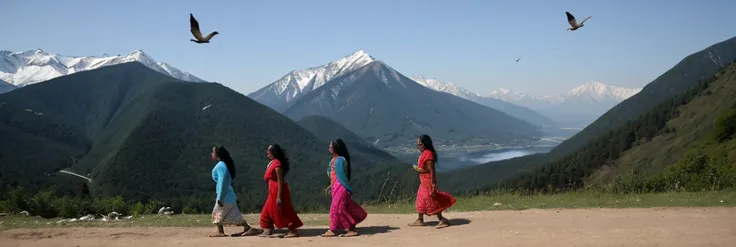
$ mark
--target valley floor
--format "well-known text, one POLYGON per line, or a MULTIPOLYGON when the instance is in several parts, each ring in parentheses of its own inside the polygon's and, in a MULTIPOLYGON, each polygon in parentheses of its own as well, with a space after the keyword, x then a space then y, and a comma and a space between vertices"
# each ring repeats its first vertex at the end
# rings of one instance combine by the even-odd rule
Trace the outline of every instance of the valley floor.
MULTIPOLYGON (((301 231, 302 237, 293 239, 274 239, 255 237, 245 237, 207 238, 214 229, 199 227, 146 227, 124 228, 98 228, 94 227, 15 229, 0 232, 0 240, 4 246, 105 246, 109 247, 133 245, 140 246, 213 246, 227 245, 267 247, 272 246, 298 245, 303 247, 318 246, 405 246, 618 246, 730 246, 736 238, 736 229, 733 224, 736 220, 736 207, 675 208, 607 209, 548 209, 460 212, 446 214, 454 226, 438 230, 431 227, 410 227, 406 225, 417 216, 410 214, 371 214, 357 229, 363 235, 352 239, 336 238, 324 238, 317 236, 325 231, 326 226, 309 225, 301 231)), ((226 228, 226 233, 235 232, 236 228, 226 228)), ((248 219, 253 225, 255 217, 249 215, 248 219)), ((303 215, 304 219, 314 215, 303 215)))

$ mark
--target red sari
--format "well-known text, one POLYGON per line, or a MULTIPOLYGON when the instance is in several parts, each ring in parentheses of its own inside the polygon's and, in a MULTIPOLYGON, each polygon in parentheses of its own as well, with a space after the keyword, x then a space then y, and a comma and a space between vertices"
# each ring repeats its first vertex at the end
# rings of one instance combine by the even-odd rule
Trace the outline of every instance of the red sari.
MULTIPOLYGON (((420 213, 431 216, 440 213, 455 204, 456 200, 453 196, 448 193, 436 190, 434 196, 431 195, 432 189, 432 175, 428 172, 426 173, 419 173, 420 185, 418 189, 416 200, 416 209, 418 213, 420 213)), ((429 172, 426 162, 434 159, 431 151, 427 150, 424 150, 418 160, 418 167, 429 172)))
POLYGON ((268 185, 268 195, 260 216, 260 227, 263 229, 273 229, 274 225, 278 228, 287 228, 291 230, 301 227, 303 223, 297 215, 291 202, 290 191, 287 183, 283 181, 281 199, 282 203, 280 209, 277 203, 278 187, 278 180, 275 168, 282 166, 277 159, 273 159, 268 166, 264 175, 264 180, 268 185))

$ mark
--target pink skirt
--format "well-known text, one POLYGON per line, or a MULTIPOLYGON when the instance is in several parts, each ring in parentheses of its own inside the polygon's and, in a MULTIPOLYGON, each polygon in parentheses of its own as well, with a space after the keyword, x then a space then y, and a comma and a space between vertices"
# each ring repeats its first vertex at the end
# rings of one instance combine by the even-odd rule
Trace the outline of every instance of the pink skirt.
POLYGON ((353 201, 349 192, 338 182, 333 184, 331 194, 332 192, 332 198, 329 216, 330 222, 329 224, 330 230, 346 230, 362 222, 367 217, 367 213, 360 205, 353 201))

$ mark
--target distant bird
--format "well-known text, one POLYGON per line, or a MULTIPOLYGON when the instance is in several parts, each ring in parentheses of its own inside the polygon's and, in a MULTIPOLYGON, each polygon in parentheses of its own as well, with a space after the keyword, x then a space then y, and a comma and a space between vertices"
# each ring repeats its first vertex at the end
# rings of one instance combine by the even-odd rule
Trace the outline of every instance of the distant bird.
POLYGON ((518 62, 522 59, 520 58, 519 58, 515 61, 518 62))
POLYGON ((203 37, 201 32, 200 29, 198 21, 194 18, 192 14, 190 12, 190 30, 193 35, 195 39, 190 39, 190 41, 197 43, 209 43, 210 39, 216 35, 220 33, 216 31, 215 31, 211 33, 205 37, 203 37))
POLYGON ((593 16, 588 16, 585 18, 578 24, 575 18, 570 12, 566 12, 567 17, 568 21, 571 26, 571 28, 566 29, 569 31, 573 31, 578 29, 579 28, 584 26, 584 24, 583 23, 593 16))
POLYGON ((211 104, 208 105, 202 108, 202 112, 203 111, 211 106, 211 104))

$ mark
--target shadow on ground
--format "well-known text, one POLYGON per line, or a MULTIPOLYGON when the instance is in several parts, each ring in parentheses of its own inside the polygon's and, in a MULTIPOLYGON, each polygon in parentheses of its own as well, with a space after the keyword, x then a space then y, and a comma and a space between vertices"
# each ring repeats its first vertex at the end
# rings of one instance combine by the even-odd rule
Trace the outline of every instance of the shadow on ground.
MULTIPOLYGON (((356 230, 360 235, 367 236, 377 234, 387 233, 401 228, 396 227, 386 226, 370 226, 362 227, 358 226, 356 230)), ((307 229, 299 229, 298 232, 300 236, 307 237, 312 237, 319 236, 324 233, 329 229, 326 228, 311 228, 307 229)), ((336 232, 336 234, 340 234, 343 232, 336 232)))
MULTIPOLYGON (((449 219, 448 217, 450 224, 450 226, 455 226, 466 225, 470 223, 471 221, 471 220, 463 218, 449 219)), ((430 226, 434 226, 438 224, 439 222, 435 220, 436 221, 425 221, 425 224, 430 226)))

